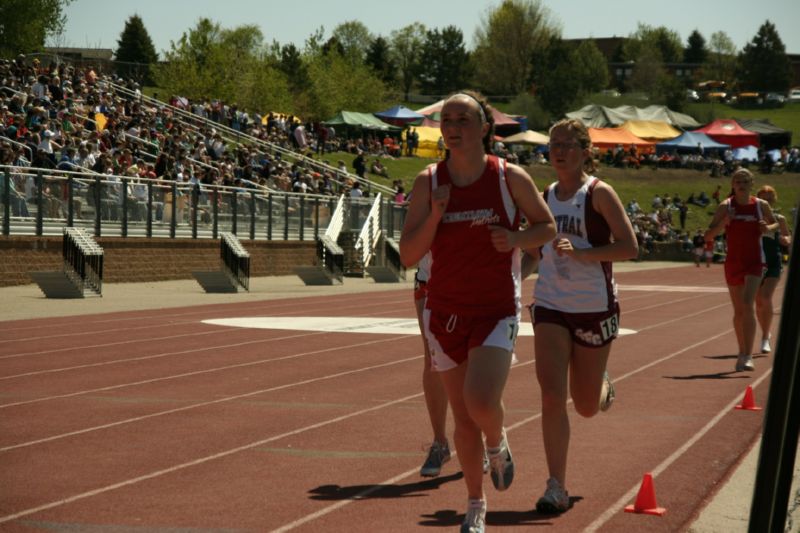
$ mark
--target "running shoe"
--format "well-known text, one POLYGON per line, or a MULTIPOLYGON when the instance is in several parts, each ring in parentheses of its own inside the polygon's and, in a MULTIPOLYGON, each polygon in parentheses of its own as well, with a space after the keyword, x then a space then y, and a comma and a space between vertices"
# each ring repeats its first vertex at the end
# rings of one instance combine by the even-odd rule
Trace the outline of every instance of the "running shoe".
POLYGON ((738 356, 736 366, 736 372, 747 371, 754 371, 754 363, 751 355, 747 354, 743 354, 738 356))
POLYGON ((601 393, 599 409, 604 412, 608 410, 612 404, 615 398, 615 388, 610 379, 608 372, 606 371, 603 376, 603 383, 601 389, 601 393))
POLYGON ((503 435, 500 445, 495 451, 489 450, 488 457, 489 457, 491 478, 495 488, 499 491, 505 491, 511 484, 514 477, 514 463, 507 441, 505 430, 503 430, 503 435))
POLYGON ((470 500, 467 511, 465 514, 465 518, 461 526, 460 533, 485 533, 485 518, 487 506, 485 500, 470 500))
POLYGON ((428 455, 420 471, 420 475, 424 477, 435 477, 439 475, 444 464, 450 460, 451 456, 448 443, 442 444, 437 442, 433 442, 428 451, 428 455))
POLYGON ((568 510, 570 506, 570 500, 567 491, 564 489, 556 478, 551 477, 547 480, 545 494, 536 502, 536 511, 541 514, 559 514, 568 510))
POLYGON ((770 338, 769 336, 767 337, 762 339, 761 346, 761 353, 762 353, 766 354, 771 352, 770 338))

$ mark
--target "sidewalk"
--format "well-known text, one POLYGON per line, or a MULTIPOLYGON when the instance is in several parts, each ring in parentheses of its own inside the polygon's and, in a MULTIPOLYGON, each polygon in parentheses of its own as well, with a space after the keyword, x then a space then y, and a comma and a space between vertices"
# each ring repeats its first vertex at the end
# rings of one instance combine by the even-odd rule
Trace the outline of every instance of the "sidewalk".
MULTIPOLYGON (((0 322, 14 320, 107 313, 112 312, 231 303, 251 302, 324 295, 334 297, 339 294, 396 290, 408 290, 410 296, 413 285, 413 273, 409 271, 407 282, 380 284, 369 278, 345 278, 343 285, 325 286, 305 286, 298 276, 282 276, 251 278, 249 292, 226 294, 206 294, 195 280, 181 280, 161 282, 104 284, 102 297, 64 300, 47 299, 35 284, 0 288, 0 299, 4 304, 0 310, 0 322)), ((747 531, 759 449, 757 443, 686 531, 693 533, 735 533, 747 531)), ((800 456, 795 463, 795 472, 786 531, 800 532, 800 489, 797 484, 800 479, 800 456)), ((614 265, 615 272, 640 270, 689 267, 692 263, 628 262, 614 265)))

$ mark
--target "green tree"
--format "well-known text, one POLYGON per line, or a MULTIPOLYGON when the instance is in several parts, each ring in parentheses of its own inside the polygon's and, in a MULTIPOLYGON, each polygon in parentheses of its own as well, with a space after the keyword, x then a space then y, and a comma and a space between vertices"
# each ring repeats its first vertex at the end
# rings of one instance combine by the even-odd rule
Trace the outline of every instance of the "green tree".
POLYGON ((158 61, 158 56, 151 38, 145 27, 141 17, 133 15, 126 21, 125 26, 117 42, 118 46, 115 54, 117 74, 125 78, 133 78, 143 83, 151 84, 150 66, 158 61))
POLYGON ((367 27, 360 21, 355 20, 342 23, 335 27, 332 34, 332 39, 335 39, 340 44, 343 57, 349 61, 352 65, 363 64, 366 59, 367 53, 372 42, 373 38, 367 27))
POLYGON ((308 87, 309 81, 308 69, 300 52, 294 44, 290 43, 280 47, 277 68, 284 73, 288 81, 290 89, 292 93, 300 93, 308 87))
POLYGON ((789 61, 786 55, 785 47, 774 25, 768 19, 760 28, 750 43, 746 44, 739 57, 741 69, 740 82, 743 87, 754 90, 786 92, 789 87, 791 78, 789 61))
POLYGON ((424 25, 420 23, 414 23, 394 31, 390 35, 392 54, 397 65, 399 76, 400 88, 404 95, 406 100, 408 100, 410 91, 416 79, 417 73, 419 66, 419 52, 423 43, 426 29, 424 25))
POLYGON ((575 58, 573 63, 575 67, 576 75, 578 77, 581 94, 587 94, 594 93, 606 88, 609 82, 609 73, 607 60, 597 46, 596 42, 592 38, 582 41, 575 51, 575 58))
POLYGON ((636 61, 646 48, 645 57, 652 57, 653 51, 658 52, 657 60, 662 63, 673 63, 680 62, 683 57, 683 48, 680 37, 677 33, 662 26, 654 27, 639 22, 636 32, 630 35, 624 46, 624 59, 636 61))
POLYGON ((659 89, 659 85, 667 75, 663 63, 661 54, 659 50, 653 46, 646 45, 638 48, 633 69, 631 76, 627 81, 628 89, 632 91, 644 93, 649 96, 655 95, 659 89))
POLYGON ((736 48, 733 42, 727 34, 721 30, 712 34, 709 43, 709 52, 707 61, 703 69, 704 73, 708 79, 730 82, 734 80, 737 59, 736 54, 736 48))
POLYGON ((469 55, 466 49, 461 30, 452 25, 441 30, 437 29, 427 31, 425 40, 422 45, 419 64, 420 64, 419 77, 420 88, 424 94, 444 95, 464 87, 470 78, 469 63, 469 55))
POLYGON ((382 81, 388 85, 394 85, 396 78, 396 67, 389 43, 384 37, 378 36, 372 42, 367 52, 365 64, 373 70, 382 81))
POLYGON ((486 93, 496 95, 515 95, 529 88, 532 77, 532 61, 548 44, 553 36, 560 36, 560 29, 551 19, 549 10, 543 6, 541 0, 503 0, 502 4, 495 9, 489 11, 476 30, 474 39, 475 47, 473 54, 476 84, 486 93))
POLYGON ((686 47, 683 56, 683 61, 686 63, 691 63, 700 64, 705 63, 708 57, 708 52, 705 39, 699 31, 695 29, 688 38, 686 47))
POLYGON ((63 30, 66 19, 63 11, 73 0, 1 0, 0 5, 0 56, 7 57, 22 53, 36 52, 42 50, 48 37, 60 34, 63 30))
POLYGON ((386 87, 370 68, 363 64, 354 65, 337 53, 332 51, 327 54, 319 54, 309 58, 310 85, 307 94, 308 107, 298 111, 306 118, 312 120, 327 120, 340 110, 368 111, 382 108, 388 101, 388 97, 386 87))

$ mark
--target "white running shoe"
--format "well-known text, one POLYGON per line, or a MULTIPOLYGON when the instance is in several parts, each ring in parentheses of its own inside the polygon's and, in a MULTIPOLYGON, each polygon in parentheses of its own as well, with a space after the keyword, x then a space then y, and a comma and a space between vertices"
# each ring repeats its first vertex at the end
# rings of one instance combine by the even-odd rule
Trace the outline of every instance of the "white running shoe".
POLYGON ((751 355, 747 354, 742 354, 737 357, 737 362, 735 368, 737 372, 746 371, 754 371, 754 363, 751 355))
POLYGON ((461 526, 460 533, 485 533, 485 518, 487 506, 486 504, 486 500, 470 500, 465 514, 465 518, 461 526))
POLYGON ((608 410, 612 404, 615 398, 615 387, 611 381, 607 371, 603 374, 603 383, 601 389, 601 393, 599 409, 604 412, 608 410))
POLYGON ((761 346, 761 353, 771 353, 770 337, 769 336, 767 337, 762 339, 761 346))
POLYGON ((505 430, 503 430, 503 436, 499 447, 496 452, 489 451, 488 455, 491 469, 491 477, 495 488, 499 491, 504 491, 512 484, 514 476, 514 463, 507 441, 505 430))
POLYGON ((536 509, 539 514, 559 514, 565 512, 570 508, 570 500, 567 491, 564 489, 556 478, 551 477, 547 480, 545 494, 536 502, 536 509))

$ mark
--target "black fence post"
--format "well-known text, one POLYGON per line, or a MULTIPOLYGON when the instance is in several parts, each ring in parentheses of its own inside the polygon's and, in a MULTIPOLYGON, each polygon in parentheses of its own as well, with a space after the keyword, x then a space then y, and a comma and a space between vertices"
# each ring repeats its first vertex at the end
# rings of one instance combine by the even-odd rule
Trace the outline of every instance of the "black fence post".
POLYGON ((267 240, 272 240, 273 220, 273 194, 269 193, 268 199, 267 204, 268 202, 267 225, 267 240))
POLYGON ((283 236, 284 240, 288 240, 289 218, 289 194, 285 192, 284 197, 284 229, 283 236))
POLYGON ((299 239, 300 241, 304 240, 305 220, 305 197, 301 195, 300 202, 300 212, 299 239))
POLYGON ((96 237, 101 237, 102 225, 101 218, 102 220, 101 189, 103 185, 99 176, 95 177, 93 194, 94 196, 95 210, 94 233, 96 237))
POLYGON ((218 188, 214 186, 212 193, 212 235, 214 239, 218 239, 219 206, 220 196, 220 192, 218 188))
POLYGON ((234 189, 232 192, 231 200, 232 222, 231 231, 235 236, 237 233, 238 206, 238 192, 234 189))
POLYGON ((200 189, 199 184, 196 183, 193 187, 191 191, 191 211, 192 237, 193 239, 197 239, 197 231, 198 213, 197 213, 199 202, 200 189))
POLYGON ((74 224, 74 178, 70 175, 67 179, 67 200, 68 204, 67 211, 67 226, 72 227, 74 224))
POLYGON ((256 191, 250 191, 250 229, 249 234, 251 240, 255 240, 256 216, 256 191))
POLYGON ((10 236, 10 223, 11 207, 10 202, 11 176, 9 169, 6 169, 4 173, 5 180, 4 181, 4 185, 2 193, 3 201, 3 235, 10 236))
POLYGON ((153 208, 153 184, 150 180, 147 183, 147 209, 146 232, 146 237, 151 239, 152 235, 152 230, 153 208))
POLYGON ((314 199, 315 220, 314 231, 314 238, 315 240, 319 238, 319 234, 320 212, 320 202, 318 197, 314 199))
POLYGON ((43 191, 44 193, 44 179, 42 171, 38 171, 36 181, 36 201, 37 207, 36 230, 36 236, 42 236, 43 232, 44 198, 43 191))
POLYGON ((171 213, 170 220, 170 238, 174 239, 176 235, 177 215, 178 192, 177 187, 177 183, 173 181, 171 185, 171 190, 172 200, 170 208, 171 213))
POLYGON ((128 205, 129 201, 128 196, 128 179, 123 177, 122 181, 122 185, 120 190, 121 202, 122 213, 121 234, 122 237, 127 237, 128 233, 128 205))

